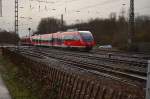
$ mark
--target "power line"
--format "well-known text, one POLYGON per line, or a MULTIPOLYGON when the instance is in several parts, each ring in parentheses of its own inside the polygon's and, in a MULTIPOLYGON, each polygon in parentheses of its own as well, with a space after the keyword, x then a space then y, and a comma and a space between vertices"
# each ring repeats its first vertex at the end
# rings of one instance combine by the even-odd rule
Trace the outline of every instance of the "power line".
POLYGON ((147 10, 150 10, 150 6, 146 7, 137 9, 134 10, 138 11, 147 10))
MULTIPOLYGON (((74 13, 74 12, 86 9, 94 8, 100 6, 101 7, 108 4, 112 4, 118 1, 120 0, 118 0, 112 1, 108 0, 107 1, 101 2, 97 4, 91 5, 84 7, 74 10, 68 12, 70 15, 70 13, 74 13)), ((55 14, 55 16, 59 16, 58 15, 60 16, 62 14, 55 14)), ((71 0, 73 1, 68 1, 70 2, 77 1, 79 0, 71 0)), ((65 10, 66 13, 66 8, 64 8, 65 10)))
MULTIPOLYGON (((68 12, 67 12, 67 7, 64 8, 64 11, 65 13, 72 13, 72 12, 75 12, 79 10, 84 10, 84 9, 91 9, 91 8, 94 8, 99 6, 102 6, 108 4, 114 3, 120 0, 110 1, 110 0, 107 0, 108 1, 101 2, 97 4, 91 5, 74 10, 70 11, 68 10, 68 12)), ((58 1, 55 1, 55 3, 52 1, 50 1, 54 3, 54 5, 57 5, 58 6, 58 3, 62 5, 62 3, 72 3, 72 2, 75 2, 80 0, 70 0, 70 1, 66 1, 66 2, 65 1, 61 3, 61 2, 58 1), (57 2, 57 3, 56 3, 57 2)), ((50 2, 49 0, 42 0, 40 1, 40 0, 29 0, 29 1, 36 1, 39 2, 39 3, 42 2, 43 3, 43 2, 50 2)), ((47 5, 45 5, 45 7, 43 7, 43 8, 46 12, 49 11, 49 8, 47 7, 47 5)), ((40 12, 40 11, 42 8, 41 4, 39 4, 38 8, 40 12)), ((31 6, 31 4, 30 4, 30 8, 32 10, 34 7, 31 6), (32 9, 31 8, 32 8, 32 9)), ((54 7, 53 9, 50 9, 51 10, 55 9, 54 7)), ((60 15, 60 14, 57 14, 57 15, 60 15)), ((59 6, 60 7, 60 6, 59 6)), ((62 13, 61 14, 62 14, 62 13)))
POLYGON ((97 7, 101 7, 105 5, 114 3, 118 1, 120 0, 118 0, 112 1, 108 0, 106 1, 92 5, 91 5, 84 7, 74 10, 73 10, 68 13, 79 11, 86 9, 89 9, 97 7))
POLYGON ((99 6, 103 6, 107 4, 115 3, 116 2, 120 0, 111 1, 109 0, 105 1, 103 3, 99 3, 92 5, 91 5, 84 7, 78 9, 78 10, 82 10, 91 8, 99 6))
POLYGON ((55 1, 43 0, 28 0, 31 2, 36 2, 48 4, 52 4, 61 3, 61 1, 59 0, 55 1))
MULTIPOLYGON (((89 8, 87 9, 91 8, 96 7, 100 5, 102 6, 108 4, 114 3, 120 0, 111 1, 109 0, 105 1, 102 3, 100 3, 92 5, 91 5, 77 9, 78 10, 83 10, 89 8)), ((81 0, 69 0, 71 1, 66 1, 62 2, 58 1, 54 2, 51 1, 52 4, 56 6, 57 4, 57 7, 59 3, 60 6, 59 7, 64 4, 66 3, 66 4, 79 1, 81 0)), ((31 1, 36 1, 40 3, 45 3, 50 1, 45 1, 41 0, 43 1, 35 0, 28 0, 31 1)))

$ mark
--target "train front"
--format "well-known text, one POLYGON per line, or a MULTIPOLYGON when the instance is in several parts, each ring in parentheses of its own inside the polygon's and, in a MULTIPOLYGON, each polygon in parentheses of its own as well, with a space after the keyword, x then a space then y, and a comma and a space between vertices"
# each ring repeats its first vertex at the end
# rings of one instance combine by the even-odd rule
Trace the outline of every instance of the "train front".
POLYGON ((89 31, 79 31, 80 35, 82 39, 81 44, 82 42, 83 46, 85 46, 86 51, 87 50, 91 50, 96 43, 95 42, 91 32, 89 31))

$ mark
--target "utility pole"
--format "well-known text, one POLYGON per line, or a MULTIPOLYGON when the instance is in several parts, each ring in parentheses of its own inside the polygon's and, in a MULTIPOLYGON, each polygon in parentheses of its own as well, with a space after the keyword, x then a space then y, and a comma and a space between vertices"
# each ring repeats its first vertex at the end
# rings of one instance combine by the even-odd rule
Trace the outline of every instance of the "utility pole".
POLYGON ((130 0, 130 6, 129 19, 129 26, 128 39, 128 43, 130 48, 131 48, 134 42, 135 31, 134 24, 134 0, 130 0))
POLYGON ((15 33, 18 34, 18 0, 15 0, 15 33))
MULTIPOLYGON (((29 34, 29 40, 31 40, 30 35, 31 37, 31 32, 30 34, 31 28, 30 27, 28 28, 29 34)), ((30 44, 29 47, 30 49, 30 44)))
POLYGON ((64 25, 63 20, 63 14, 61 14, 61 29, 63 32, 63 23, 64 25))
POLYGON ((0 0, 0 17, 2 17, 2 0, 0 0))

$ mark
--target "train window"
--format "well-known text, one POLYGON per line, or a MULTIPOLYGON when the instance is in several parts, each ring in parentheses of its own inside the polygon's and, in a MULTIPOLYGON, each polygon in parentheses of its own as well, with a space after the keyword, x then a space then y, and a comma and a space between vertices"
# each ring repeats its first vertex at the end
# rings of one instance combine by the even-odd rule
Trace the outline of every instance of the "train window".
POLYGON ((93 41, 93 38, 91 34, 89 33, 84 32, 80 32, 80 34, 83 40, 86 41, 93 41))
POLYGON ((62 42, 60 38, 53 38, 53 42, 57 43, 61 43, 62 42))
POLYGON ((36 42, 38 42, 38 39, 36 39, 36 42))
POLYGON ((73 40, 73 35, 65 35, 63 38, 63 40, 68 41, 73 40))
POLYGON ((32 39, 33 42, 36 42, 36 39, 32 39))
POLYGON ((57 38, 53 38, 53 42, 57 42, 57 38))
POLYGON ((74 35, 73 38, 73 40, 77 41, 81 39, 80 38, 78 35, 74 35))
POLYGON ((58 43, 61 43, 62 41, 59 37, 57 40, 58 43))
POLYGON ((44 43, 45 42, 52 42, 52 38, 40 38, 40 40, 39 41, 44 43))
POLYGON ((80 40, 80 37, 76 35, 65 35, 63 38, 64 41, 73 41, 80 40))
POLYGON ((48 41, 51 42, 52 42, 52 38, 49 38, 48 41))

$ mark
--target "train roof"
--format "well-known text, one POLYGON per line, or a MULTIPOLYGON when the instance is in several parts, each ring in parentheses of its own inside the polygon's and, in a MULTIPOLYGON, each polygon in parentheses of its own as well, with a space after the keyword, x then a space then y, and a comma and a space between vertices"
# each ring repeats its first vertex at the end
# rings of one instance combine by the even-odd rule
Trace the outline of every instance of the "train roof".
MULTIPOLYGON (((66 31, 66 32, 62 32, 62 33, 77 33, 77 32, 80 32, 80 33, 92 33, 90 31, 66 31)), ((61 33, 61 32, 60 32, 61 33)))
POLYGON ((51 33, 47 34, 37 35, 31 36, 32 38, 36 38, 40 36, 42 37, 46 37, 52 34, 57 35, 59 34, 57 33, 68 34, 72 34, 76 33, 74 34, 79 33, 84 33, 91 34, 91 32, 89 31, 63 31, 65 32, 60 31, 62 32, 51 33))
POLYGON ((89 31, 79 31, 77 32, 84 33, 92 33, 89 31))

